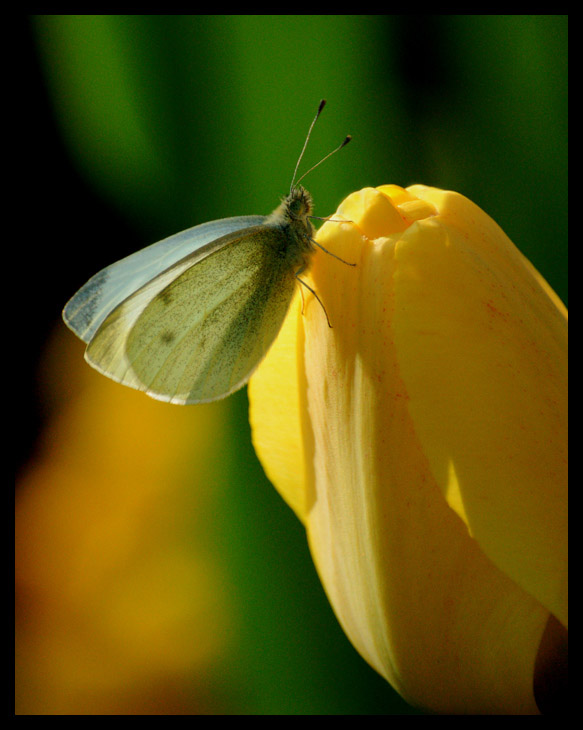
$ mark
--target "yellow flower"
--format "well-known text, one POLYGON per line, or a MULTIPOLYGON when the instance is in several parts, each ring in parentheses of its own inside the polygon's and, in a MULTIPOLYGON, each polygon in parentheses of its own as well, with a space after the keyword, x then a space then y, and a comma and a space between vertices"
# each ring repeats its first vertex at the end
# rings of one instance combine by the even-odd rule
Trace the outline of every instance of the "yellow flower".
POLYGON ((314 562, 339 621, 360 654, 410 702, 439 713, 537 713, 546 700, 545 677, 552 673, 567 627, 567 563, 566 424, 567 313, 557 296, 490 217, 462 195, 418 185, 405 189, 390 185, 351 194, 318 233, 318 243, 357 267, 348 266, 319 250, 314 257, 310 283, 322 300, 333 329, 313 296, 296 297, 279 338, 249 384, 254 445, 268 476, 305 525, 314 562))

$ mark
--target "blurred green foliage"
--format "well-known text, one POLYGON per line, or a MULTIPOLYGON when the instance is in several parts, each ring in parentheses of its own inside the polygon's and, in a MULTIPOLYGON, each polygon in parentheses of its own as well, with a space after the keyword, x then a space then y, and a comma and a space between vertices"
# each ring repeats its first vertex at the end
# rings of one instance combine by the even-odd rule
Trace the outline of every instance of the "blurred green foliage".
POLYGON ((316 161, 350 132, 355 140, 344 152, 307 179, 321 215, 331 214, 343 195, 365 185, 423 183, 461 191, 490 213, 548 278, 561 297, 565 298, 566 215, 552 215, 552 236, 548 211, 564 209, 567 191, 567 16, 101 16, 39 16, 34 21, 55 111, 71 153, 99 191, 143 229, 144 241, 156 240, 157 230, 168 233, 204 220, 236 214, 270 212, 285 193, 309 123, 321 97, 330 103, 313 137, 306 160, 316 161))
MULTIPOLYGON (((94 242, 84 211, 65 205, 61 219, 59 256, 76 264, 66 290, 57 291, 62 303, 96 270, 141 246, 198 223, 228 216, 271 212, 288 188, 295 163, 320 98, 329 102, 314 132, 302 166, 305 170, 351 133, 354 141, 304 181, 314 196, 317 215, 329 215, 345 195, 364 186, 421 183, 460 191, 490 214, 566 301, 567 286, 567 16, 402 15, 398 16, 294 16, 44 15, 31 18, 48 94, 66 151, 100 204, 116 211, 136 237, 131 241, 117 232, 94 242)), ((302 527, 266 481, 249 444, 245 393, 232 399, 232 496, 223 516, 224 544, 217 547, 238 571, 243 630, 231 678, 224 688, 225 712, 289 714, 403 714, 413 711, 356 654, 336 623, 312 567, 302 527)), ((58 189, 59 168, 51 173, 58 189)))

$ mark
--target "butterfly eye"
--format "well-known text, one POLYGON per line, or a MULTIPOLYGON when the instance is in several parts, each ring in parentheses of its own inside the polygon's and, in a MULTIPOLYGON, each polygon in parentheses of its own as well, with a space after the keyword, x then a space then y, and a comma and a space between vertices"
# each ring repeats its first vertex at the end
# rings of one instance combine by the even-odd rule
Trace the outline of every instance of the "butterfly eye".
POLYGON ((286 200, 286 210, 288 218, 298 221, 307 218, 311 213, 313 209, 313 203, 310 193, 300 186, 294 189, 293 193, 288 196, 286 200))
POLYGON ((288 209, 290 216, 295 219, 299 219, 306 214, 307 210, 305 203, 302 199, 296 198, 289 203, 288 209))

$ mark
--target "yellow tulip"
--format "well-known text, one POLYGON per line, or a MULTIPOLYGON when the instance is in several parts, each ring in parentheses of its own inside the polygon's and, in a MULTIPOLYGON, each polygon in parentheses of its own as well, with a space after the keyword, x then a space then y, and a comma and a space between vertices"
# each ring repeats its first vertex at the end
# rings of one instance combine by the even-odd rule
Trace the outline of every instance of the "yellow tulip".
POLYGON ((555 293, 491 218, 461 194, 418 185, 406 189, 390 185, 351 194, 316 235, 320 245, 357 267, 348 266, 319 250, 314 257, 310 285, 317 291, 332 325, 331 330, 319 302, 305 293, 296 299, 276 343, 250 382, 250 414, 255 447, 269 478, 306 526, 311 552, 324 587, 342 627, 360 654, 410 702, 434 712, 536 714, 553 698, 546 681, 558 673, 567 628, 567 379, 567 312, 555 293))

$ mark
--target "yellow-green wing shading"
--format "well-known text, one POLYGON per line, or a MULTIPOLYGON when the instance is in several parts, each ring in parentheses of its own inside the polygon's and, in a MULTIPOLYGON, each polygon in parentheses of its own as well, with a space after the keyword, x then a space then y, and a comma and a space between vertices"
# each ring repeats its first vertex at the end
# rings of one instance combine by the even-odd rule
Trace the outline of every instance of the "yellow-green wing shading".
POLYGON ((263 357, 279 331, 291 299, 295 282, 295 272, 285 254, 286 242, 277 228, 254 227, 225 236, 223 245, 204 259, 186 257, 121 303, 105 320, 87 349, 86 358, 98 370, 119 382, 146 392, 152 397, 177 403, 194 403, 217 399, 232 393, 244 384, 263 357))

